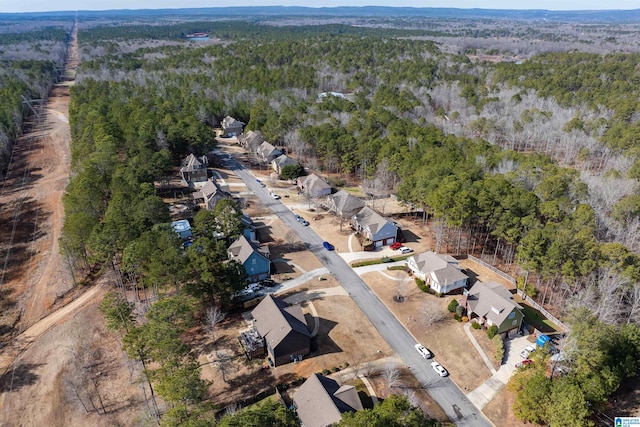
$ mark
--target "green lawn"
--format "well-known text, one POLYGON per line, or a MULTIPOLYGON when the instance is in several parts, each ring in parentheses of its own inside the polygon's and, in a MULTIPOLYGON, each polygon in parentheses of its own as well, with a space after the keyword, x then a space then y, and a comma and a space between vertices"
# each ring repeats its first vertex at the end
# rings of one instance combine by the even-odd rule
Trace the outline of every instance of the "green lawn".
POLYGON ((561 331, 561 329, 553 322, 549 320, 541 313, 536 309, 527 304, 527 303, 520 300, 518 303, 523 307, 524 321, 528 324, 534 327, 538 330, 544 333, 552 333, 561 331))

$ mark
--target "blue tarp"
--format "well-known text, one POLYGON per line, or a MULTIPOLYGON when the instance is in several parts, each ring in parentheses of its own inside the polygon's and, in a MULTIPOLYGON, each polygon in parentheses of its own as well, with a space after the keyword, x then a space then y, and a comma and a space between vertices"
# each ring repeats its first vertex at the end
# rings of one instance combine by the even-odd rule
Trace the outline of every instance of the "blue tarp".
POLYGON ((550 341, 550 338, 546 335, 543 334, 538 337, 536 341, 537 346, 542 347, 548 342, 550 341))

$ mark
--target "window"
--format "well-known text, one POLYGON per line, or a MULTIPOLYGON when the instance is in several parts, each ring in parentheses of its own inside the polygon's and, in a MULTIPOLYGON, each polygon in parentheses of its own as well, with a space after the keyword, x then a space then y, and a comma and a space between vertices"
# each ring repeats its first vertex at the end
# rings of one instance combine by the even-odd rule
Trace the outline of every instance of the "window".
POLYGON ((510 313, 508 317, 510 319, 516 318, 515 317, 515 313, 516 315, 515 311, 514 311, 510 313))
POLYGON ((517 319, 514 319, 512 323, 512 326, 516 326, 518 322, 517 323, 517 319))

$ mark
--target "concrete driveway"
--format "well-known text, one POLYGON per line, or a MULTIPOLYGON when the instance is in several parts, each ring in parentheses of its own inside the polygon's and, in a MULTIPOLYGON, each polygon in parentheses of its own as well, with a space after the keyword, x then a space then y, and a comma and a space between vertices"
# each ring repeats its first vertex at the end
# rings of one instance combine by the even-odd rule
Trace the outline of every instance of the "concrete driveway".
MULTIPOLYGON (((516 371, 515 364, 523 360, 520 356, 520 352, 528 345, 532 344, 527 338, 527 336, 519 336, 505 342, 505 361, 495 373, 486 381, 474 390, 467 394, 467 398, 479 409, 484 408, 508 382, 511 377, 516 371)), ((489 357, 480 348, 480 356, 489 357)))

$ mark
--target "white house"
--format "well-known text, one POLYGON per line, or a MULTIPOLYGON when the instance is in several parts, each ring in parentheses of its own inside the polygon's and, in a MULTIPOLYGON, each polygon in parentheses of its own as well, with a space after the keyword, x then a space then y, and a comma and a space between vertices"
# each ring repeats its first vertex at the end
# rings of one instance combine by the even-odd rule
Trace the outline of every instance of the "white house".
POLYGON ((466 286, 468 277, 460 270, 457 260, 450 256, 437 254, 431 251, 410 256, 406 261, 408 266, 412 271, 414 275, 424 281, 436 292, 442 294, 446 294, 466 286))

